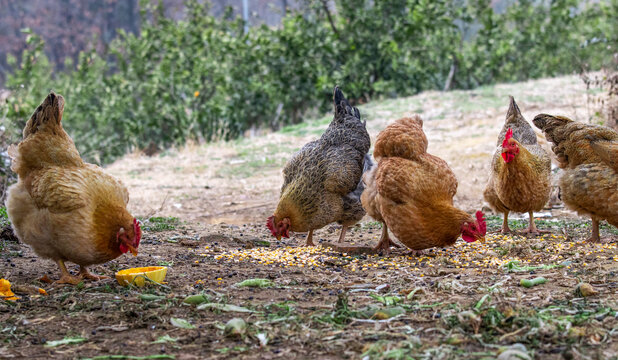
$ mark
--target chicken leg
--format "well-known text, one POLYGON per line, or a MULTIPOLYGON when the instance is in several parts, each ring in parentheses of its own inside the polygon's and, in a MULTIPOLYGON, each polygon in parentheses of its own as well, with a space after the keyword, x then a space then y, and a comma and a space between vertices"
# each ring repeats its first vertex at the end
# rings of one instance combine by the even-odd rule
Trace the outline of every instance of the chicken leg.
POLYGON ((348 226, 345 226, 345 224, 342 228, 340 236, 338 242, 341 243, 342 243, 346 234, 348 226))
POLYGON ((546 230, 541 230, 537 229, 537 228, 534 221, 533 212, 529 212, 529 226, 524 232, 530 235, 538 235, 544 233, 550 233, 550 231, 546 230))
POLYGON ((86 267, 80 265, 80 270, 79 274, 80 278, 85 279, 87 279, 95 281, 99 281, 105 279, 109 279, 109 277, 107 276, 100 276, 90 273, 86 267))
POLYGON ((599 220, 593 217, 592 220, 592 235, 586 241, 590 243, 600 243, 602 242, 600 238, 599 229, 599 220))
POLYGON ((307 235, 306 239, 306 243, 305 246, 315 246, 315 243, 314 245, 312 237, 313 235, 313 230, 310 230, 307 235))
POLYGON ((380 240, 376 247, 374 249, 375 252, 382 252, 385 254, 389 254, 390 252, 390 246, 398 248, 402 247, 391 240, 388 234, 388 228, 386 224, 387 223, 382 223, 382 232, 380 240))
POLYGON ((508 223, 508 219, 509 211, 508 211, 504 213, 503 222, 502 228, 499 231, 504 234, 505 233, 511 233, 512 231, 509 227, 508 223))
POLYGON ((76 277, 70 274, 67 269, 65 265, 63 260, 57 260, 57 263, 60 268, 61 272, 61 278, 53 283, 58 284, 69 284, 76 285, 81 281, 81 277, 76 277))

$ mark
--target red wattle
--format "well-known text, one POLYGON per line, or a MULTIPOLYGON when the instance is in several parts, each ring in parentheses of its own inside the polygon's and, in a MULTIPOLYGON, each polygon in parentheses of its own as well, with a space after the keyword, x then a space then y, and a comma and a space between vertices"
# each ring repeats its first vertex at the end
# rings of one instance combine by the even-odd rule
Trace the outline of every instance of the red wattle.
POLYGON ((503 159, 506 163, 510 163, 515 157, 515 155, 507 152, 504 152, 501 154, 503 159))
POLYGON ((463 240, 467 242, 468 243, 470 243, 476 241, 476 240, 474 236, 471 236, 466 234, 462 234, 462 236, 463 240))
POLYGON ((121 252, 122 254, 123 252, 123 254, 128 252, 129 250, 129 249, 124 243, 120 243, 119 248, 121 252))

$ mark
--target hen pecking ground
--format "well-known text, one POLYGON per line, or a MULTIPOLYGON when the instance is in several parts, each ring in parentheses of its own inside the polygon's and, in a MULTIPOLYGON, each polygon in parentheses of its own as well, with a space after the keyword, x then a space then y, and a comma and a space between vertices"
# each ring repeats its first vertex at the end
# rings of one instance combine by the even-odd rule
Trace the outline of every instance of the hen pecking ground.
MULTIPOLYGON (((0 240, 0 276, 9 279, 20 298, 17 302, 0 301, 0 358, 139 359, 200 359, 204 358, 283 359, 309 358, 332 359, 618 359, 618 229, 604 224, 601 235, 614 241, 602 245, 582 242, 590 233, 589 222, 558 206, 539 213, 538 228, 551 230, 551 234, 532 238, 491 233, 485 243, 460 243, 449 249, 434 249, 421 256, 409 256, 404 249, 395 249, 390 256, 374 256, 351 250, 344 252, 323 245, 336 241, 339 227, 330 226, 314 233, 320 247, 302 247, 304 234, 276 242, 263 224, 275 206, 281 181, 280 168, 292 151, 319 135, 331 118, 325 117, 257 138, 171 150, 152 158, 132 155, 108 168, 130 186, 132 212, 142 216, 144 235, 138 257, 125 256, 91 270, 108 275, 128 267, 156 265, 168 266, 167 284, 124 288, 112 279, 95 283, 87 281, 75 287, 50 285, 37 280, 44 275, 57 279, 57 267, 50 261, 38 259, 29 248, 9 240, 0 240), (547 282, 531 287, 521 286, 521 281, 544 277, 547 282), (47 295, 39 294, 37 287, 45 288, 47 295)), ((420 112, 425 119, 431 151, 447 159, 461 181, 456 203, 471 211, 482 207, 482 192, 496 136, 508 104, 507 94, 514 95, 528 120, 538 112, 556 112, 586 117, 586 91, 577 78, 568 77, 483 88, 471 92, 425 93, 406 99, 389 100, 360 107, 373 137, 387 123, 406 112, 420 112)), ((367 218, 349 232, 348 242, 362 249, 376 244, 380 234, 379 225, 367 218)), ((488 216, 489 231, 496 231, 502 222, 498 216, 488 216)), ((523 230, 528 221, 512 219, 511 228, 523 230)))

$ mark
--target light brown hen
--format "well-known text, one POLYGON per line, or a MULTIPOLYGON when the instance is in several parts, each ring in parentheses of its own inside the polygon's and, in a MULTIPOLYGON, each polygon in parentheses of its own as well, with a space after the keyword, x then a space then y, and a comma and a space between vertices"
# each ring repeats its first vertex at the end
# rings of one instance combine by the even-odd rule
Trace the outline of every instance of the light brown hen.
POLYGON ((529 214, 529 225, 527 232, 531 234, 538 234, 533 217, 533 211, 541 211, 549 199, 551 191, 551 160, 548 154, 538 143, 536 134, 531 126, 523 117, 513 97, 510 97, 510 103, 505 123, 498 137, 497 148, 492 159, 491 172, 488 183, 484 192, 484 198, 494 210, 503 213, 503 223, 501 231, 505 233, 511 231, 508 225, 508 217, 510 212, 524 212, 529 214))
POLYGON ((83 278, 98 280, 102 277, 88 273, 87 266, 107 262, 129 251, 136 255, 141 236, 141 230, 138 221, 125 209, 129 199, 128 191, 121 182, 105 172, 98 166, 86 163, 81 158, 72 140, 63 128, 61 123, 64 107, 64 98, 51 92, 36 110, 28 121, 23 131, 23 139, 17 146, 13 145, 9 150, 12 161, 11 169, 18 174, 18 182, 9 188, 6 204, 9 219, 18 238, 32 247, 39 256, 56 261, 63 276, 56 282, 76 284, 83 278), (80 265, 79 277, 72 276, 66 269, 66 260, 80 265))
POLYGON ((590 216, 592 220, 592 234, 588 241, 593 242, 601 241, 599 233, 599 221, 604 219, 618 228, 618 133, 608 127, 577 122, 565 117, 540 114, 535 117, 533 121, 536 126, 544 132, 547 139, 553 143, 552 148, 558 159, 560 167, 564 169, 564 173, 559 181, 562 199, 567 206, 581 214, 590 216))

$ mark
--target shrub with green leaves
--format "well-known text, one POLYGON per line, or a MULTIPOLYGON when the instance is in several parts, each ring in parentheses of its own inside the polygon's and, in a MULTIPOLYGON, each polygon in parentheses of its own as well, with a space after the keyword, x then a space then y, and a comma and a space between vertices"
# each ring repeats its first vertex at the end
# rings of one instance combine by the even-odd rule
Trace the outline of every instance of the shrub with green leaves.
POLYGON ((250 130, 262 127, 277 129, 284 125, 301 122, 308 112, 324 111, 330 108, 333 85, 339 84, 353 103, 365 102, 375 98, 404 96, 431 89, 470 88, 496 82, 509 82, 599 68, 610 63, 618 42, 618 25, 613 16, 618 12, 618 0, 581 3, 573 0, 534 1, 522 0, 514 2, 502 13, 490 8, 490 0, 449 1, 409 0, 334 0, 336 11, 321 0, 306 0, 303 8, 286 16, 279 27, 256 26, 245 33, 242 19, 233 18, 231 10, 219 19, 209 14, 209 2, 186 0, 186 17, 179 22, 167 17, 158 1, 141 0, 142 32, 138 35, 120 32, 105 54, 85 50, 74 65, 68 61, 63 72, 56 72, 43 53, 45 45, 40 37, 27 31, 27 47, 19 59, 8 58, 14 70, 4 85, 11 91, 7 102, 0 105, 1 120, 12 140, 17 141, 28 117, 49 91, 53 90, 65 96, 65 127, 86 159, 98 163, 107 163, 132 150, 183 145, 187 140, 206 141, 237 138, 250 130))

